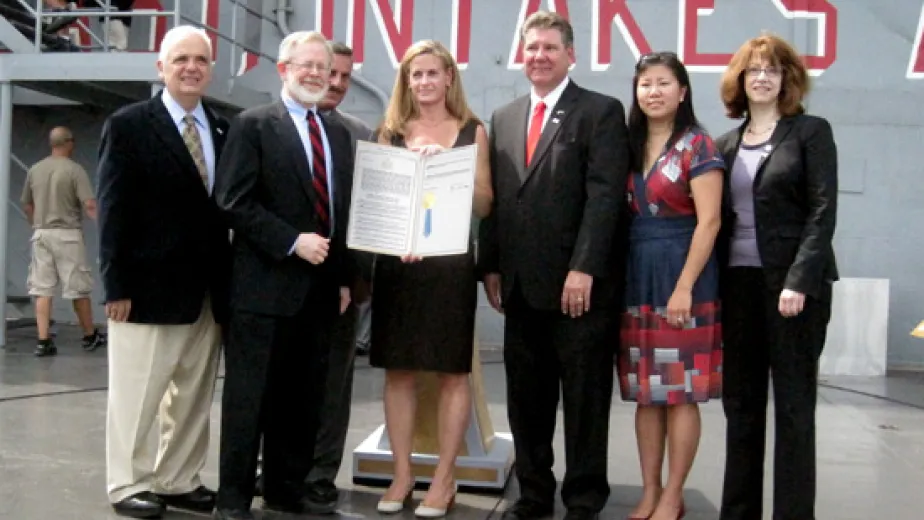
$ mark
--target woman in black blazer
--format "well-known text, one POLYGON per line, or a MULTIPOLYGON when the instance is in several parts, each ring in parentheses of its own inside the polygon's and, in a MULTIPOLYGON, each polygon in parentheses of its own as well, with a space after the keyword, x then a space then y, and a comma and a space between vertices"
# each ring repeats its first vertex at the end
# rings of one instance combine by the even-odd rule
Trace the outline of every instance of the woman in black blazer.
POLYGON ((831 128, 826 119, 805 114, 802 102, 809 88, 809 77, 800 57, 786 41, 768 34, 748 41, 734 55, 721 81, 721 96, 730 118, 744 118, 744 124, 719 138, 715 144, 728 165, 723 200, 722 231, 717 241, 723 313, 724 366, 723 371, 723 406, 727 420, 726 465, 720 520, 750 520, 761 517, 768 378, 772 372, 775 418, 774 483, 773 518, 777 520, 814 520, 816 470, 815 425, 818 362, 824 345, 831 304, 832 283, 839 279, 832 244, 836 221, 837 191, 837 152, 831 128))

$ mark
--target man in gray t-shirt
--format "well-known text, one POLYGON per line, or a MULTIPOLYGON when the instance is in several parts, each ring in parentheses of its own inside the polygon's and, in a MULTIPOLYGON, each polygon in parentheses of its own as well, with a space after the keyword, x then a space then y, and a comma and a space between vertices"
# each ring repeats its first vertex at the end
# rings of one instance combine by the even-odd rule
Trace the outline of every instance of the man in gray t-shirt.
POLYGON ((20 201, 34 231, 31 238, 32 250, 27 283, 29 294, 34 297, 38 339, 35 356, 56 355, 57 349, 49 333, 52 301, 56 289, 60 287, 63 298, 72 300, 74 309, 84 333, 83 348, 89 352, 106 344, 106 338, 94 327, 90 297, 93 287, 91 271, 87 261, 82 228, 82 213, 96 219, 96 203, 88 175, 84 168, 70 158, 74 149, 74 139, 70 130, 64 127, 55 127, 50 134, 51 155, 35 164, 28 171, 20 201))

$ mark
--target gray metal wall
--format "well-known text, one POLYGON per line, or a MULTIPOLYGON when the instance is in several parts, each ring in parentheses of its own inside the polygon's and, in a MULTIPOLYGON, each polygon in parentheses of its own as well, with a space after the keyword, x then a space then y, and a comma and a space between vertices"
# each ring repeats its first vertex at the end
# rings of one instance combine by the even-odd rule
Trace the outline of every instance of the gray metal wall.
MULTIPOLYGON (((819 54, 819 27, 836 27, 836 37, 822 53, 837 59, 816 78, 808 109, 831 120, 839 146, 841 187, 839 222, 835 241, 842 276, 890 278, 889 365, 924 367, 924 348, 907 334, 924 316, 922 301, 924 247, 917 236, 924 213, 924 192, 917 181, 923 168, 914 162, 923 139, 920 79, 909 78, 909 63, 919 42, 921 0, 842 0, 797 2, 790 0, 632 0, 625 2, 636 24, 626 22, 597 25, 595 16, 620 3, 607 0, 548 1, 544 0, 337 0, 297 1, 289 23, 291 30, 320 28, 317 4, 324 8, 335 5, 332 37, 350 42, 350 30, 364 45, 363 63, 356 73, 389 95, 396 70, 385 42, 390 31, 396 35, 399 60, 401 43, 432 37, 451 45, 456 7, 472 4, 469 61, 462 77, 472 108, 486 120, 495 107, 529 91, 522 71, 508 65, 518 21, 529 6, 566 8, 576 30, 577 62, 571 76, 580 85, 619 97, 628 105, 631 99, 631 72, 637 55, 621 34, 638 29, 653 50, 679 50, 682 20, 699 22, 698 52, 731 54, 747 38, 769 29, 794 42, 804 54, 819 54), (813 8, 834 7, 822 20, 783 12, 798 3, 813 8), (348 28, 348 12, 356 13, 359 6, 365 9, 365 23, 348 28), (683 16, 683 8, 714 8, 709 16, 683 16), (609 49, 612 63, 607 68, 591 63, 609 49), (391 11, 399 8, 412 23, 411 33, 391 11), (608 49, 592 41, 607 33, 612 36, 608 49)), ((56 108, 53 113, 30 107, 16 111, 14 152, 32 160, 44 153, 40 139, 51 123, 68 122, 77 130, 89 168, 100 120, 71 109, 56 108)), ((725 118, 716 92, 719 76, 714 67, 698 67, 692 75, 697 113, 709 131, 717 136, 737 124, 725 118)), ((342 108, 376 124, 382 111, 374 96, 355 85, 342 108)), ((273 65, 263 62, 240 79, 241 83, 276 93, 280 85, 273 65)), ((482 305, 479 325, 482 342, 500 344, 501 318, 482 305)), ((281 37, 274 27, 264 25, 260 35, 263 51, 275 57, 281 37)), ((12 251, 21 251, 27 237, 24 231, 13 229, 10 234, 12 251)), ((11 266, 14 276, 24 272, 23 260, 14 254, 11 266)), ((265 13, 271 14, 276 1, 264 1, 265 13)))

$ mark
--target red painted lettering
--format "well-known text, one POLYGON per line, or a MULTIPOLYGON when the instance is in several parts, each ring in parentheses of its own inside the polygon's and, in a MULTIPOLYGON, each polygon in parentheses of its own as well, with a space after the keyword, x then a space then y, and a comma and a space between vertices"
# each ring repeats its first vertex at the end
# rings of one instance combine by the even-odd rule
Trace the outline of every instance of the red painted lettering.
MULTIPOLYGON (((220 22, 220 5, 219 0, 202 0, 202 5, 201 22, 205 27, 202 28, 209 34, 212 47, 212 56, 213 60, 217 58, 218 48, 218 37, 216 31, 220 22)), ((168 29, 168 20, 169 16, 157 16, 154 25, 153 52, 159 52, 160 48, 160 43, 168 29)), ((159 0, 137 0, 133 5, 134 10, 139 10, 162 11, 164 10, 159 0)), ((172 26, 172 20, 170 20, 169 26, 172 26)))
POLYGON ((380 31, 384 37, 385 46, 393 65, 398 66, 403 55, 413 42, 412 35, 414 12, 414 0, 394 0, 394 10, 388 0, 375 0, 370 4, 380 31))
POLYGON ((919 20, 912 50, 907 69, 906 76, 909 79, 920 79, 924 78, 924 38, 921 37, 924 35, 924 6, 922 6, 921 14, 919 20))
POLYGON ((611 23, 616 25, 637 61, 641 55, 651 52, 651 47, 629 9, 626 0, 598 0, 593 3, 592 14, 591 71, 604 71, 608 69, 612 60, 612 40, 611 23))
MULTIPOLYGON (((523 66, 523 52, 520 40, 520 30, 526 18, 540 10, 541 0, 521 0, 521 7, 511 48, 510 57, 508 64, 508 69, 517 69, 523 66)), ((568 6, 566 0, 547 0, 548 9, 553 12, 557 12, 565 18, 569 20, 568 6)))
MULTIPOLYGON (((334 0, 320 0, 316 2, 316 29, 329 39, 334 38, 334 12, 335 4, 334 0)), ((350 0, 352 6, 353 0, 350 0)))
POLYGON ((706 72, 718 72, 723 71, 733 54, 701 53, 697 51, 698 31, 698 17, 711 15, 715 4, 715 0, 680 0, 680 8, 678 28, 678 55, 689 71, 706 72))
POLYGON ((243 75, 257 66, 259 62, 259 56, 255 54, 248 52, 244 51, 242 54, 242 60, 239 68, 236 74, 238 77, 243 75))
MULTIPOLYGON (((826 0, 770 0, 786 19, 804 18, 817 20, 818 32, 816 47, 819 54, 804 56, 806 65, 812 74, 819 74, 831 66, 836 59, 837 9, 826 0)), ((681 8, 679 23, 678 48, 680 57, 691 71, 706 72, 717 72, 723 70, 733 56, 729 53, 701 53, 697 51, 698 33, 698 17, 712 15, 715 0, 680 0, 681 8)))
MULTIPOLYGON (((218 47, 219 43, 218 37, 216 31, 218 30, 220 22, 220 0, 202 0, 202 19, 205 25, 213 29, 206 29, 210 35, 212 48, 213 60, 217 58, 218 47)), ((179 8, 179 2, 175 5, 179 8)))
POLYGON ((818 54, 804 56, 805 63, 810 72, 816 75, 820 74, 829 68, 836 60, 837 34, 837 9, 827 0, 771 0, 777 8, 786 18, 807 18, 816 20, 818 29, 816 47, 818 54))
POLYGON ((450 51, 455 58, 459 69, 466 70, 469 60, 471 36, 472 0, 453 0, 453 18, 451 28, 451 32, 450 51))
MULTIPOLYGON (((353 54, 354 68, 358 68, 362 64, 364 57, 364 45, 365 35, 363 30, 365 23, 365 0, 346 0, 348 4, 348 13, 353 14, 347 22, 346 33, 346 39, 350 44, 353 54), (359 26, 359 31, 353 30, 359 26)), ((315 29, 323 34, 328 39, 334 39, 335 7, 335 0, 316 0, 315 29)))

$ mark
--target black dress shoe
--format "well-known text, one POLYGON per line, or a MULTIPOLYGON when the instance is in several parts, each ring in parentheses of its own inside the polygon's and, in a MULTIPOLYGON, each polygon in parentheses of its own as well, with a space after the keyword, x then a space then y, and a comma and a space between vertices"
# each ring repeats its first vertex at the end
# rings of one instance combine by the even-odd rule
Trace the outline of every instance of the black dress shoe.
POLYGON ((214 509, 212 516, 213 520, 256 520, 250 510, 230 509, 214 509))
POLYGON ((160 494, 158 495, 167 506, 173 508, 196 512, 207 513, 212 511, 215 507, 217 493, 203 486, 199 486, 198 488, 188 493, 171 495, 167 494, 160 494))
POLYGON ((316 515, 323 515, 335 513, 336 509, 337 501, 321 501, 308 496, 295 500, 286 500, 282 501, 276 500, 268 500, 264 496, 264 509, 276 512, 298 515, 305 513, 316 515))
POLYGON ((552 517, 554 510, 554 506, 550 504, 544 504, 529 500, 520 499, 515 502, 512 507, 505 512, 502 516, 502 520, 537 520, 552 517))
POLYGON ((305 499, 312 504, 309 508, 335 509, 339 498, 339 491, 334 483, 325 479, 312 482, 306 485, 305 499))
POLYGON ((117 515, 135 518, 150 519, 161 518, 167 508, 164 503, 156 494, 149 492, 141 492, 130 496, 116 503, 111 504, 117 515))
POLYGON ((589 509, 583 508, 573 508, 568 510, 565 516, 564 520, 599 520, 599 513, 593 511, 589 509))

